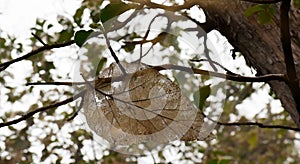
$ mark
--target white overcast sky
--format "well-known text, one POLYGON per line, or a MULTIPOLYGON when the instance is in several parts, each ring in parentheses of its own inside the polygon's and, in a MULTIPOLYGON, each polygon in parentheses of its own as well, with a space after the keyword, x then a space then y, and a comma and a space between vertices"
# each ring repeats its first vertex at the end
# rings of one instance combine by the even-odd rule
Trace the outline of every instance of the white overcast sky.
POLYGON ((76 8, 80 5, 81 1, 77 0, 0 0, 0 29, 19 38, 19 37, 24 38, 30 37, 30 31, 29 29, 35 25, 36 18, 44 18, 51 21, 51 20, 55 22, 58 13, 71 16, 75 12, 76 8))

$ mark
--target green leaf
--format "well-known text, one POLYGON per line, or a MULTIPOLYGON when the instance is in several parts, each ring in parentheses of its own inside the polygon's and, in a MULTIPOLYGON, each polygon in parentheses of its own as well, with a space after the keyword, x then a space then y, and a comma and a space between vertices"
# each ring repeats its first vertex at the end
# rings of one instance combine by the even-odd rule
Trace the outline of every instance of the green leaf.
POLYGON ((158 41, 162 46, 167 47, 173 46, 174 48, 177 52, 180 52, 181 48, 180 50, 179 45, 177 38, 178 37, 174 35, 169 33, 163 32, 164 33, 160 33, 157 38, 158 41))
POLYGON ((275 11, 275 10, 273 6, 269 4, 258 4, 260 5, 256 5, 249 8, 245 11, 244 15, 248 17, 249 16, 250 16, 256 13, 258 14, 257 19, 258 23, 261 24, 266 24, 271 22, 273 15, 274 17, 275 11))
POLYGON ((262 12, 258 15, 257 20, 258 18, 258 23, 261 24, 266 24, 271 22, 272 18, 273 17, 269 14, 264 12, 262 12))
POLYGON ((73 29, 67 29, 63 30, 59 33, 59 37, 57 41, 57 42, 61 43, 62 42, 69 41, 72 37, 74 33, 73 29))
POLYGON ((263 6, 261 5, 254 5, 256 6, 249 7, 244 13, 245 17, 246 15, 247 17, 252 15, 258 12, 263 11, 265 10, 263 6))
POLYGON ((213 159, 209 161, 208 160, 207 164, 218 164, 218 159, 213 159))
POLYGON ((211 94, 211 90, 210 85, 205 85, 207 86, 200 87, 198 91, 197 91, 193 94, 194 100, 194 102, 200 110, 202 110, 205 104, 206 100, 209 96, 211 94))
POLYGON ((16 150, 23 150, 29 147, 30 146, 30 142, 28 140, 21 138, 23 137, 19 137, 15 139, 15 144, 13 145, 16 150))
POLYGON ((1 48, 4 47, 6 40, 5 39, 0 37, 0 46, 1 48))
POLYGON ((101 28, 101 24, 99 23, 92 23, 88 26, 93 29, 97 29, 101 28))
POLYGON ((97 10, 92 10, 90 14, 91 20, 92 18, 93 23, 98 23, 100 20, 100 12, 97 10))
POLYGON ((107 58, 101 58, 97 67, 96 74, 97 75, 99 75, 100 72, 106 63, 107 62, 107 58))
POLYGON ((105 8, 101 10, 100 17, 101 22, 103 23, 116 16, 120 15, 125 12, 136 7, 136 5, 134 5, 123 3, 110 3, 112 4, 108 4, 105 8))
POLYGON ((230 164, 231 162, 231 160, 227 159, 222 159, 217 163, 220 164, 230 164))
POLYGON ((87 30, 81 30, 79 31, 78 31, 75 33, 74 40, 77 46, 78 45, 80 47, 84 44, 89 37, 93 31, 94 30, 85 31, 87 30))
POLYGON ((45 61, 47 62, 43 63, 44 64, 43 67, 45 71, 49 71, 50 69, 54 69, 55 67, 53 62, 51 62, 45 61))
POLYGON ((77 9, 73 17, 75 23, 79 26, 81 26, 82 16, 85 8, 83 7, 81 7, 77 9))
POLYGON ((209 164, 227 164, 231 163, 230 160, 231 159, 213 159, 209 161, 206 162, 209 164))
POLYGON ((47 27, 47 29, 49 29, 53 27, 53 24, 49 24, 47 27))
POLYGON ((296 8, 300 9, 300 0, 294 0, 293 3, 293 4, 296 8))
POLYGON ((258 142, 258 138, 256 133, 251 133, 249 138, 248 141, 249 145, 250 143, 250 148, 248 149, 252 150, 257 146, 258 142))
POLYGON ((134 48, 135 50, 135 45, 130 43, 128 43, 124 45, 120 48, 122 48, 127 52, 133 52, 134 48))
POLYGON ((268 15, 269 13, 271 17, 274 16, 276 11, 274 7, 270 6, 269 6, 266 11, 267 11, 268 15))
POLYGON ((45 25, 46 20, 44 20, 36 19, 36 25, 42 27, 43 27, 44 23, 45 25))

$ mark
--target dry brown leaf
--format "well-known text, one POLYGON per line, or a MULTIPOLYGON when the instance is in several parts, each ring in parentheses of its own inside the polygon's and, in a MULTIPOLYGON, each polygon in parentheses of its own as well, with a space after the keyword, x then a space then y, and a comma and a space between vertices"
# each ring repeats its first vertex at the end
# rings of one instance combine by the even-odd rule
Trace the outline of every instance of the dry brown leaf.
POLYGON ((152 147, 179 139, 184 141, 203 140, 211 140, 211 135, 202 128, 203 121, 203 117, 195 106, 187 97, 183 95, 179 87, 173 82, 165 76, 161 74, 156 70, 138 65, 138 63, 130 63, 121 62, 122 66, 126 69, 128 74, 123 76, 117 64, 113 63, 100 74, 99 78, 95 80, 94 86, 88 85, 84 105, 84 114, 86 118, 88 126, 98 135, 113 145, 128 145, 146 143, 151 143, 152 147), (104 81, 103 78, 111 78, 111 82, 104 81))

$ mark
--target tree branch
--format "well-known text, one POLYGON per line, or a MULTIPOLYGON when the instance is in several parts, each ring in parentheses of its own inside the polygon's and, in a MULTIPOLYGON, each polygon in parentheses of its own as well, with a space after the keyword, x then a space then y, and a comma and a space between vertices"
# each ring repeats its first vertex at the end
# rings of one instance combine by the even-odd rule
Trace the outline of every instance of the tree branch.
POLYGON ((16 63, 17 62, 21 61, 30 57, 46 50, 50 50, 52 49, 59 48, 71 45, 75 42, 72 40, 64 43, 50 45, 46 45, 30 52, 25 55, 15 59, 9 61, 4 63, 0 64, 0 72, 4 70, 12 64, 16 63))
MULTIPOLYGON (((285 81, 286 81, 286 77, 282 74, 270 74, 254 77, 243 76, 233 73, 224 67, 223 69, 228 70, 226 74, 215 72, 204 70, 202 69, 192 68, 181 66, 171 64, 167 64, 158 66, 154 66, 143 64, 151 68, 148 69, 154 69, 158 71, 171 69, 176 70, 184 71, 190 73, 205 75, 209 76, 216 77, 228 80, 240 82, 267 82, 272 80, 285 81)), ((65 85, 69 86, 76 85, 83 85, 87 83, 85 82, 33 82, 31 83, 27 83, 26 86, 35 85, 65 85)), ((122 75, 118 77, 114 77, 114 82, 120 81, 123 80, 124 76, 128 75, 132 75, 132 73, 127 73, 126 75, 122 75)), ((106 83, 110 83, 112 79, 111 77, 106 77, 108 78, 98 78, 102 81, 106 83)), ((92 81, 87 81, 90 82, 94 82, 92 81)))
POLYGON ((263 4, 272 4, 277 3, 285 0, 240 0, 242 1, 254 3, 263 4))
POLYGON ((273 80, 284 81, 286 81, 285 75, 281 74, 269 74, 255 77, 251 77, 234 74, 226 74, 210 71, 204 70, 202 69, 192 68, 181 66, 170 64, 166 64, 164 65, 156 66, 152 66, 148 65, 150 68, 155 69, 159 71, 161 70, 165 70, 169 69, 178 70, 182 71, 189 72, 193 71, 194 74, 199 74, 204 75, 221 78, 223 79, 235 81, 240 82, 265 82, 273 80))
POLYGON ((82 108, 84 103, 84 93, 81 97, 81 100, 79 105, 77 109, 71 117, 67 119, 67 121, 71 121, 72 120, 77 116, 79 112, 82 108))
POLYGON ((277 129, 283 129, 296 131, 300 131, 300 128, 295 127, 291 127, 282 125, 267 125, 262 123, 256 122, 231 122, 233 123, 221 122, 217 121, 210 118, 203 112, 201 112, 204 117, 205 117, 211 121, 217 124, 217 125, 230 126, 256 126, 260 128, 277 129))
MULTIPOLYGON (((233 75, 238 75, 234 73, 219 63, 215 61, 211 60, 210 62, 211 62, 220 67, 225 71, 227 71, 225 72, 233 75)), ((209 61, 208 62, 210 61, 207 59, 191 59, 190 61, 195 62, 209 61)))
POLYGON ((290 89, 295 102, 298 113, 300 116, 300 93, 299 80, 297 76, 294 60, 291 44, 291 39, 289 26, 290 20, 289 22, 289 17, 290 5, 291 1, 289 0, 284 0, 286 1, 282 1, 280 8, 280 23, 281 41, 284 54, 284 57, 287 75, 287 79, 288 79, 287 83, 290 89))
MULTIPOLYGON (((210 20, 207 16, 206 19, 205 23, 201 23, 195 19, 189 16, 186 12, 182 12, 181 14, 193 22, 197 24, 197 26, 201 27, 206 33, 208 33, 212 31, 212 30, 216 28, 214 25, 212 20, 210 20)), ((190 27, 189 29, 191 29, 190 27)))
MULTIPOLYGON (((181 5, 176 5, 168 6, 152 2, 150 1, 152 0, 139 1, 141 0, 127 0, 130 2, 139 3, 137 4, 145 5, 151 8, 158 8, 163 9, 168 11, 172 11, 174 12, 185 9, 188 9, 198 4, 198 0, 191 0, 185 1, 185 3, 181 5)), ((242 1, 254 3, 263 4, 272 4, 280 2, 285 0, 240 0, 242 1)), ((214 1, 218 2, 216 0, 214 1)), ((206 0, 208 1, 210 0, 206 0)))
POLYGON ((112 48, 109 40, 107 36, 107 33, 106 28, 105 30, 103 26, 102 28, 103 36, 104 36, 106 43, 107 46, 111 54, 111 56, 112 56, 119 67, 123 74, 126 74, 126 70, 125 69, 121 64, 119 60, 119 59, 116 54, 112 48))
POLYGON ((43 44, 43 46, 47 46, 47 45, 40 37, 33 33, 31 33, 39 42, 43 44))
POLYGON ((34 114, 45 111, 50 109, 60 107, 58 106, 64 105, 73 101, 79 98, 79 97, 83 97, 84 93, 85 95, 85 90, 82 91, 74 96, 75 97, 71 97, 67 99, 56 103, 48 106, 39 108, 33 111, 29 112, 28 113, 23 115, 22 117, 15 119, 11 121, 0 123, 0 128, 7 126, 8 126, 19 123, 20 122, 28 119, 34 115, 34 114))
POLYGON ((300 128, 292 127, 281 125, 267 125, 257 122, 235 122, 231 123, 217 122, 218 125, 229 126, 256 126, 261 128, 278 129, 283 129, 296 131, 300 131, 300 128))
POLYGON ((29 83, 26 83, 26 86, 37 85, 64 85, 69 86, 78 85, 82 85, 86 83, 84 82, 33 82, 29 83))
POLYGON ((148 6, 152 8, 159 8, 170 11, 179 11, 179 10, 191 8, 192 6, 196 5, 197 0, 191 0, 187 1, 182 5, 177 5, 169 6, 163 5, 156 3, 150 1, 152 0, 139 1, 141 0, 130 0, 128 1, 133 2, 148 6))

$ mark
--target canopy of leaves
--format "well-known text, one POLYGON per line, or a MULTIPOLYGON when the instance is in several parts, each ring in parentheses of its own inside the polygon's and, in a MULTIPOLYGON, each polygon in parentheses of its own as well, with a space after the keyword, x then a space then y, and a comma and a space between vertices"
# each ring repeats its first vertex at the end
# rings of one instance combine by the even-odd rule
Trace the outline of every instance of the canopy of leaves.
MULTIPOLYGON (((215 98, 216 93, 225 95, 222 108, 223 112, 219 122, 260 122, 264 124, 276 124, 292 126, 292 121, 285 111, 273 112, 272 105, 274 101, 278 102, 275 95, 270 91, 268 103, 257 113, 252 117, 246 117, 238 110, 238 106, 252 99, 262 90, 270 90, 265 84, 254 85, 249 83, 227 82, 226 87, 219 87, 220 84, 212 84, 209 77, 200 75, 198 79, 182 76, 188 85, 182 86, 178 85, 180 78, 174 79, 175 73, 168 76, 145 66, 137 65, 143 69, 129 75, 118 88, 111 84, 122 74, 116 64, 109 66, 105 63, 112 59, 105 55, 93 56, 92 50, 97 49, 96 53, 105 54, 106 49, 100 46, 94 49, 90 49, 83 55, 74 55, 90 36, 92 30, 97 30, 104 23, 127 12, 131 12, 141 6, 126 0, 121 3, 99 0, 84 0, 72 17, 60 15, 56 21, 63 28, 53 34, 49 31, 54 25, 45 20, 37 19, 36 24, 30 31, 38 37, 30 37, 28 42, 22 43, 12 36, 2 32, 0 38, 0 70, 0 123, 6 122, 23 116, 44 106, 48 106, 57 102, 73 96, 78 89, 87 89, 87 94, 78 100, 68 104, 40 112, 22 122, 1 128, 0 133, 0 163, 38 163, 42 162, 51 163, 71 163, 76 162, 91 163, 100 161, 104 163, 113 163, 136 162, 145 159, 160 163, 176 162, 213 163, 266 163, 270 161, 277 163, 296 163, 300 161, 299 151, 295 146, 299 139, 299 133, 282 129, 262 129, 252 126, 230 126, 218 125, 213 132, 217 138, 213 140, 196 135, 206 118, 201 113, 209 113, 213 110, 220 109, 220 102, 215 98), (95 139, 95 133, 110 141, 114 141, 118 144, 134 144, 142 142, 147 138, 135 138, 120 135, 125 131, 131 134, 151 134, 175 121, 181 123, 155 139, 162 143, 169 140, 182 139, 170 143, 166 149, 156 148, 153 156, 131 155, 124 155, 107 149, 95 139), (88 60, 93 61, 82 70, 95 73, 95 83, 84 82, 84 86, 75 87, 65 86, 26 86, 26 83, 37 82, 71 81, 73 72, 69 72, 65 69, 77 60, 88 60), (54 50, 42 51, 4 69, 3 64, 24 55, 41 47, 40 39, 49 45, 74 41, 75 45, 68 44, 70 54, 54 50), (78 106, 84 106, 80 111, 87 119, 87 123, 94 133, 82 126, 82 122, 78 117, 67 121, 78 113, 78 106), (134 118, 147 116, 153 119, 144 121, 137 121, 130 118, 134 112, 134 118), (119 115, 120 109, 127 109, 128 115, 119 115), (108 77, 112 78, 109 83, 101 81, 108 77), (182 117, 189 117, 185 123, 180 122, 182 117), (186 88, 186 94, 180 93, 182 88, 186 88), (18 72, 29 68, 24 74, 18 72), (84 13, 88 13, 88 21, 85 17, 84 13), (188 142, 195 139, 205 140, 188 142), (189 130, 184 125, 191 125, 189 130), (187 131, 182 137, 182 131, 187 131)), ((118 36, 111 36, 117 48, 113 49, 118 53, 126 53, 133 56, 140 45, 150 44, 149 54, 162 54, 161 60, 167 60, 179 65, 184 61, 187 55, 189 59, 206 57, 208 51, 203 50, 203 54, 193 54, 188 51, 179 43, 177 35, 169 35, 161 40, 149 39, 147 43, 139 44, 134 42, 143 40, 144 33, 138 33, 139 30, 128 26, 126 30, 117 32, 118 36), (180 52, 188 54, 180 56, 180 52)), ((262 24, 270 22, 275 14, 272 5, 256 5, 246 10, 245 16, 257 16, 257 21, 262 24)), ((121 19, 110 27, 114 30, 123 27, 137 14, 132 12, 128 21, 121 19)), ((203 40, 203 34, 194 26, 185 28, 185 30, 192 30, 199 40, 203 40)), ((170 27, 177 26, 176 30, 182 30, 181 24, 169 23, 170 27)), ((188 63, 195 68, 201 68, 203 63, 188 63)), ((133 65, 122 62, 126 70, 131 70, 133 65)), ((294 6, 300 8, 300 0, 293 0, 294 6)), ((145 151, 149 149, 139 145, 134 148, 145 151)), ((230 56, 229 49, 223 48, 223 53, 230 56)), ((188 14, 183 10, 175 14, 188 14)), ((163 18, 159 22, 168 17, 160 13, 163 18)), ((244 64, 238 67, 248 69, 244 64)), ((204 42, 201 49, 207 48, 204 42)), ((230 43, 220 41, 222 45, 230 43)), ((146 145, 152 148, 158 145, 146 145)), ((235 60, 243 60, 241 56, 235 60)), ((164 2, 174 4, 174 1, 164 2)), ((237 69, 231 71, 242 71, 237 69)))

